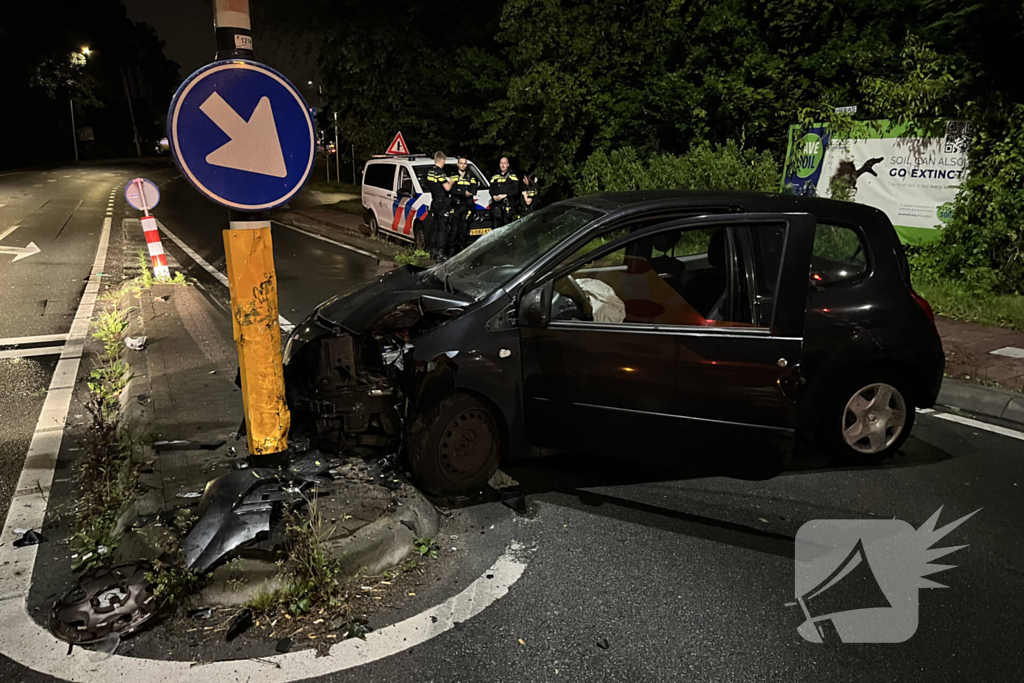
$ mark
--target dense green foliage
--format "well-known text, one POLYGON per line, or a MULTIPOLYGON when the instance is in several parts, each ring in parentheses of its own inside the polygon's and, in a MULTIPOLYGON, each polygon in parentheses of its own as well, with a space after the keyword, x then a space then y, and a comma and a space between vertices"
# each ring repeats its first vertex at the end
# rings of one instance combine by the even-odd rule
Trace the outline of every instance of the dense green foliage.
POLYGON ((778 189, 780 170, 775 158, 767 152, 756 153, 750 150, 742 150, 730 140, 726 145, 697 144, 683 155, 659 154, 645 155, 630 147, 606 153, 602 150, 595 152, 584 162, 574 183, 574 190, 578 194, 664 188, 721 190, 730 189, 769 192, 778 189))

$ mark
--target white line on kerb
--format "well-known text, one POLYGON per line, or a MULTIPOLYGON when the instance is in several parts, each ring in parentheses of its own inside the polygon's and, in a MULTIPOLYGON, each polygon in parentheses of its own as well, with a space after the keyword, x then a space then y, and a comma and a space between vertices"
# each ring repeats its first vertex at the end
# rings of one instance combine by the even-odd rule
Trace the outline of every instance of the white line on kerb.
MULTIPOLYGON (((305 650, 253 660, 230 660, 206 664, 198 671, 190 661, 155 660, 115 655, 98 663, 90 662, 91 652, 76 647, 68 655, 66 644, 58 640, 28 616, 23 600, 0 599, 0 650, 4 655, 33 670, 66 680, 87 683, 106 683, 117 680, 158 681, 165 683, 194 683, 198 674, 210 680, 245 681, 252 683, 287 683, 325 675, 371 663, 421 644, 453 628, 457 624, 468 620, 508 593, 509 589, 524 573, 528 561, 527 552, 514 540, 496 562, 460 593, 421 613, 366 635, 365 642, 355 637, 333 645, 328 656, 318 656, 315 650, 305 650)), ((21 594, 27 593, 28 571, 19 581, 25 584, 21 594)), ((31 546, 33 558, 37 546, 31 546)))
POLYGON ((379 256, 344 243, 333 240, 327 237, 311 231, 278 221, 270 221, 305 235, 349 250, 372 258, 379 261, 379 256))
POLYGON ((0 346, 11 345, 23 345, 53 342, 61 342, 66 341, 68 337, 68 333, 53 334, 21 337, 0 338, 0 346))
POLYGON ((0 359, 8 359, 61 354, 63 351, 63 346, 48 347, 25 349, 16 349, 0 351, 0 359))
MULTIPOLYGON (((207 261, 185 243, 171 231, 158 219, 156 221, 159 228, 164 233, 180 248, 199 265, 216 279, 224 286, 230 289, 230 284, 227 276, 207 262, 207 261)), ((279 323, 283 332, 286 333, 294 329, 295 325, 279 314, 279 323)))
MULTIPOLYGON (((0 604, 3 614, 0 621, 12 630, 0 630, 0 648, 4 655, 20 661, 27 654, 25 647, 33 648, 39 645, 29 645, 17 636, 18 631, 40 630, 27 613, 25 599, 27 595, 39 545, 15 549, 12 544, 14 528, 40 528, 43 523, 48 501, 40 494, 50 488, 86 339, 101 283, 112 220, 106 217, 103 221, 100 238, 89 279, 49 386, 15 491, 30 493, 12 500, 0 539, 0 565, 5 568, 0 574, 0 604)), ((49 647, 59 647, 51 635, 49 647)))
POLYGON ((937 418, 953 422, 1016 439, 1024 441, 1024 433, 1007 428, 973 419, 960 416, 952 413, 934 412, 932 415, 937 418))

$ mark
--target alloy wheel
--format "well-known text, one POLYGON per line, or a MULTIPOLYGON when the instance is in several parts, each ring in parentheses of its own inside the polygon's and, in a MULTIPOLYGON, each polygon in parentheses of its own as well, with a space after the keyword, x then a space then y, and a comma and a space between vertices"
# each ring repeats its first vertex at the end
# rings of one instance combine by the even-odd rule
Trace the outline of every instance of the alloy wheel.
POLYGON ((847 403, 843 412, 842 425, 842 435, 846 444, 855 451, 865 454, 878 454, 890 447, 901 435, 905 427, 907 419, 907 405, 905 399, 897 388, 885 383, 872 383, 858 390, 847 403))

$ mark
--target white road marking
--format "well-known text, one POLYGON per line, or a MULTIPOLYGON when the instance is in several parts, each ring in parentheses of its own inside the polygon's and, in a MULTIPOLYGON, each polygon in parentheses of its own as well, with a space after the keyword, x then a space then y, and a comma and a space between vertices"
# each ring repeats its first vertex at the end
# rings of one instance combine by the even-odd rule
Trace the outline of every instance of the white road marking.
MULTIPOLYGON (((230 660, 204 664, 198 672, 190 661, 166 661, 116 655, 99 662, 89 661, 94 654, 81 648, 73 648, 69 655, 66 644, 55 638, 26 613, 24 600, 4 599, 9 593, 0 594, 0 653, 34 671, 66 680, 84 683, 107 683, 113 680, 161 681, 165 683, 194 683, 197 673, 210 680, 246 681, 252 683, 288 683, 326 675, 377 661, 420 645, 470 619, 504 596, 525 571, 529 558, 521 545, 513 541, 495 563, 460 593, 419 614, 366 635, 365 641, 353 638, 332 645, 327 656, 320 656, 312 649, 265 657, 260 660, 230 660)), ((28 553, 28 548, 12 550, 8 543, 0 551, 0 557, 28 553)), ((28 591, 30 571, 21 577, 11 577, 23 586, 19 598, 28 591)), ((30 546, 33 559, 39 546, 30 546)))
MULTIPOLYGON (((164 233, 181 249, 200 266, 214 277, 219 282, 230 290, 230 283, 226 275, 214 267, 165 226, 158 218, 157 223, 160 230, 164 233)), ((283 333, 288 333, 296 327, 287 319, 279 314, 279 324, 283 333)))
MULTIPOLYGON (((16 528, 40 528, 44 520, 48 500, 38 493, 48 491, 52 482, 68 414, 92 316, 101 284, 112 220, 104 219, 96 254, 87 285, 81 299, 48 389, 26 457, 24 466, 15 490, 26 493, 10 506, 0 539, 0 565, 5 568, 0 574, 0 609, 3 621, 11 630, 0 630, 0 651, 7 656, 16 656, 28 641, 18 634, 41 630, 27 612, 26 600, 39 545, 15 549, 10 541, 16 528)), ((58 651, 56 641, 50 636, 49 646, 54 653, 58 651)), ((36 641, 30 648, 40 647, 36 641)))
POLYGON ((52 334, 20 337, 0 338, 0 346, 17 345, 24 345, 54 342, 62 342, 68 339, 68 333, 52 334))
POLYGON ((271 222, 301 233, 305 235, 349 250, 374 259, 379 260, 379 256, 350 245, 339 241, 334 240, 314 232, 309 231, 295 226, 277 221, 271 221, 271 222))
POLYGON ((989 352, 990 354, 1004 356, 1017 359, 1024 359, 1024 349, 1012 346, 1009 346, 998 349, 989 352))
POLYGON ((1024 433, 1007 428, 950 413, 938 412, 934 412, 934 417, 945 420, 950 421, 997 434, 1024 441, 1024 433))
POLYGON ((52 347, 46 347, 27 349, 16 349, 0 351, 0 359, 20 358, 29 357, 62 354, 64 346, 54 346, 52 347))
POLYGON ((21 226, 15 225, 9 228, 0 234, 0 242, 5 238, 11 234, 21 226))

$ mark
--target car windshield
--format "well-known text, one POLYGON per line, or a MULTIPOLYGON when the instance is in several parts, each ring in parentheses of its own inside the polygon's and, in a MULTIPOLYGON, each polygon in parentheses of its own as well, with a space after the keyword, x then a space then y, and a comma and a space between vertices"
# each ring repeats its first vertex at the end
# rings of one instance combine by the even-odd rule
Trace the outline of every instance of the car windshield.
MULTIPOLYGON (((479 183, 481 188, 485 188, 489 187, 489 183, 483 176, 477 167, 471 161, 467 167, 467 171, 476 178, 479 183)), ((424 186, 427 174, 434 165, 418 165, 413 167, 421 186, 424 186)), ((450 177, 458 174, 458 166, 454 163, 446 163, 444 167, 445 174, 450 177)))
POLYGON ((605 215, 602 211, 565 203, 551 205, 501 228, 492 230, 454 257, 426 271, 426 277, 434 277, 443 283, 446 289, 471 296, 475 300, 480 300, 508 282, 549 251, 582 228, 605 215))

